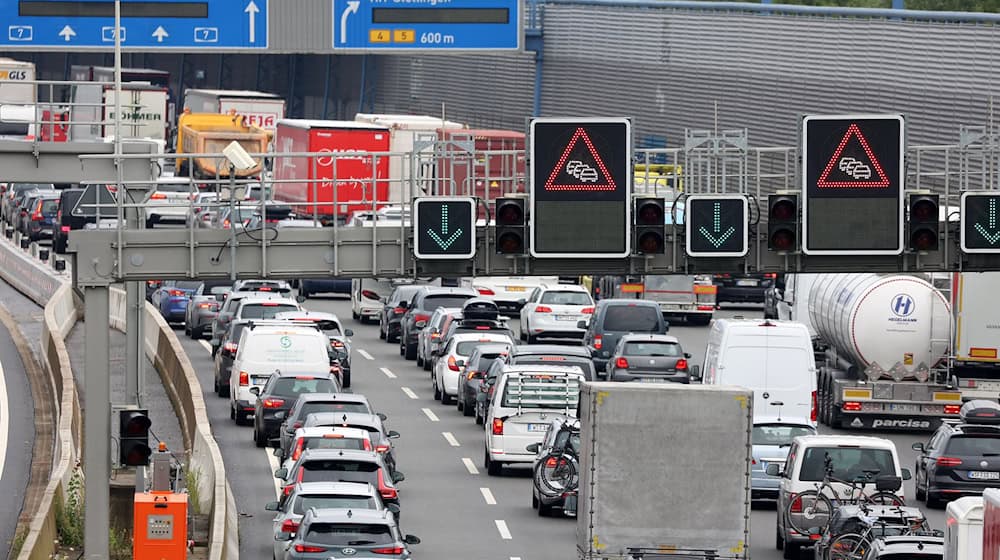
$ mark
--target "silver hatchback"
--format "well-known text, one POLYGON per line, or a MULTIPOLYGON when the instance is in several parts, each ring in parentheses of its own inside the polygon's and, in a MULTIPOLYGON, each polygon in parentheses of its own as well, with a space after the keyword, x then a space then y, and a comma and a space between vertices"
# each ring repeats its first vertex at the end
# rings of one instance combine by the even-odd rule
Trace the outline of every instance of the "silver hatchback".
POLYGON ((672 336, 659 334, 627 334, 620 338, 607 362, 606 371, 608 381, 673 382, 688 384, 691 378, 691 369, 688 363, 691 354, 684 352, 677 338, 672 336))

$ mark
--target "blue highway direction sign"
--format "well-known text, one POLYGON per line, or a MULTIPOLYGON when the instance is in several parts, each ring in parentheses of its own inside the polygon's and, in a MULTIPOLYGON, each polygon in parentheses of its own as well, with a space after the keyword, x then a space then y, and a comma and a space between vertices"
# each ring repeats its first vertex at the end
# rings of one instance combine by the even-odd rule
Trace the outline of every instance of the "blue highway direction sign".
POLYGON ((403 2, 384 0, 333 0, 332 47, 339 51, 376 52, 423 51, 470 51, 517 50, 521 48, 523 0, 451 0, 432 2, 403 2))
POLYGON ((476 254, 476 199, 471 197, 429 197, 413 199, 414 256, 419 259, 433 260, 438 259, 468 259, 476 254))
MULTIPOLYGON (((266 49, 268 45, 268 14, 269 0, 121 0, 121 36, 123 48, 164 49, 266 49)), ((0 4, 0 46, 6 49, 19 48, 34 50, 50 48, 66 49, 103 47, 112 48, 115 41, 113 0, 3 0, 0 4)))

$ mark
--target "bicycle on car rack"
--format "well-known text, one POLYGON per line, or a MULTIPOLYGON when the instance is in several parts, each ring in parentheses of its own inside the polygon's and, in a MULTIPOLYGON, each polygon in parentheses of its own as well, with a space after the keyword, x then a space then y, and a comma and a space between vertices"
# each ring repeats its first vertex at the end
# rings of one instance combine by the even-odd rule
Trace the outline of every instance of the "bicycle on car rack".
POLYGON ((875 540, 881 538, 889 536, 900 536, 931 533, 923 516, 909 516, 902 506, 895 506, 899 521, 887 520, 876 515, 872 516, 867 515, 870 511, 866 505, 862 505, 862 510, 866 515, 861 515, 860 520, 865 527, 861 533, 851 532, 840 535, 830 542, 828 560, 862 560, 875 540))
POLYGON ((901 478, 893 476, 877 476, 879 470, 862 470, 864 474, 856 477, 851 481, 842 480, 834 477, 831 457, 827 455, 824 460, 825 476, 814 490, 808 490, 795 495, 786 506, 785 514, 790 528, 801 534, 810 534, 818 530, 820 534, 825 531, 829 523, 834 507, 834 503, 844 504, 905 505, 902 499, 893 492, 901 487, 901 478), (876 486, 876 493, 864 494, 865 487, 873 482, 876 486), (845 485, 849 488, 839 496, 833 483, 845 485))

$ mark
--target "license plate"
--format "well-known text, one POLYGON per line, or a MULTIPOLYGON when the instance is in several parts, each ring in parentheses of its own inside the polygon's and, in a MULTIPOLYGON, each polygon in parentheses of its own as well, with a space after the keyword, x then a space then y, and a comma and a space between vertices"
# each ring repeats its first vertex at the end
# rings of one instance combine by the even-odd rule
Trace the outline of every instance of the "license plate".
POLYGON ((989 480, 1000 480, 1000 472, 974 471, 969 471, 968 475, 970 479, 989 480))
POLYGON ((525 287, 521 286, 505 286, 506 290, 510 292, 523 292, 525 291, 525 287))
POLYGON ((253 381, 253 385, 258 386, 262 386, 266 384, 267 378, 253 378, 252 381, 253 381))
POLYGON ((556 315, 555 318, 556 320, 565 321, 572 321, 577 319, 578 318, 574 315, 556 315))
POLYGON ((890 404, 890 411, 911 412, 920 412, 920 404, 890 404))
POLYGON ((743 280, 737 280, 736 283, 737 286, 750 287, 757 286, 758 284, 757 280, 751 279, 745 279, 743 280))
POLYGON ((548 428, 548 424, 527 424, 527 428, 529 432, 545 432, 548 428))
POLYGON ((648 378, 640 378, 639 381, 643 383, 663 383, 667 381, 667 380, 660 378, 650 378, 646 377, 648 378))

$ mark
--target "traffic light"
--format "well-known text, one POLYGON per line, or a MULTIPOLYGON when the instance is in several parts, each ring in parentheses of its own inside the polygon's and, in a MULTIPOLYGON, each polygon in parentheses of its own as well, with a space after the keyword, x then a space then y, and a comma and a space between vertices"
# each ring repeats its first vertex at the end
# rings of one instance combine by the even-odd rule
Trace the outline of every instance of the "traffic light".
POLYGON ((661 254, 665 252, 665 198, 637 197, 634 201, 634 218, 635 252, 639 254, 661 254))
POLYGON ((939 196, 930 194, 910 194, 908 200, 909 217, 908 224, 908 249, 916 251, 936 251, 939 246, 939 196))
POLYGON ((795 251, 797 245, 798 217, 798 196, 794 194, 773 194, 768 196, 768 250, 783 252, 795 251))
POLYGON ((119 410, 120 427, 119 437, 120 464, 127 466, 135 466, 148 465, 152 451, 149 445, 149 430, 151 423, 146 409, 119 410))
POLYGON ((496 200, 495 243, 497 254, 523 254, 525 250, 526 226, 525 199, 521 198, 499 198, 496 200))

